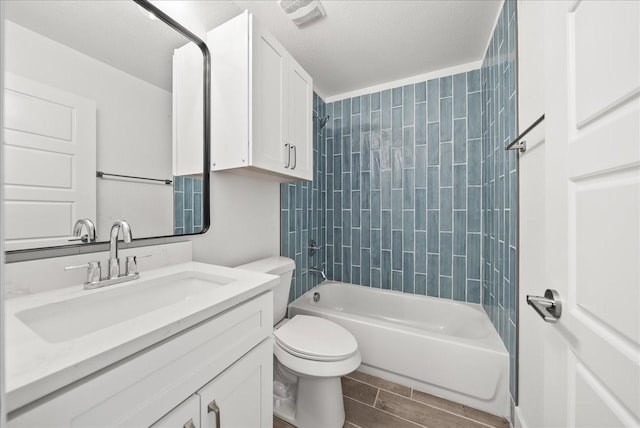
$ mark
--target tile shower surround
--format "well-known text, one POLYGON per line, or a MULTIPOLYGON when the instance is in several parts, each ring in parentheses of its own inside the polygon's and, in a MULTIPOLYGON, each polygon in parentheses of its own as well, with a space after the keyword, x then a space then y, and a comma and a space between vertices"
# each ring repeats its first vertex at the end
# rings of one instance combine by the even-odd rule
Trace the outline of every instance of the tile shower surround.
POLYGON ((281 255, 295 259, 297 267, 290 295, 291 302, 322 281, 319 275, 307 272, 310 266, 322 266, 330 279, 376 287, 478 303, 482 304, 510 354, 510 387, 512 398, 516 393, 517 187, 516 153, 503 148, 516 134, 516 0, 506 0, 483 61, 481 69, 326 104, 314 93, 314 113, 332 117, 322 131, 314 120, 314 182, 282 184, 281 192, 281 255), (307 251, 309 237, 323 247, 311 258, 307 251))
MULTIPOLYGON (((326 270, 325 233, 325 173, 326 155, 324 151, 326 131, 327 127, 320 130, 318 120, 313 119, 313 182, 298 182, 281 184, 281 241, 280 245, 281 255, 295 260, 296 267, 290 291, 289 301, 291 302, 321 282, 323 278, 318 274, 309 272, 309 267, 317 267, 326 270), (308 250, 310 239, 322 248, 311 256, 308 250)), ((314 92, 313 101, 313 115, 321 117, 327 115, 325 102, 314 92)))
POLYGON ((331 120, 321 132, 314 122, 314 166, 318 179, 311 183, 295 183, 282 185, 282 230, 289 230, 288 236, 282 235, 281 254, 295 258, 298 268, 291 297, 296 298, 321 281, 318 276, 309 277, 306 244, 310 235, 324 247, 316 256, 316 263, 326 267, 328 278, 357 284, 480 303, 481 193, 481 114, 480 71, 468 72, 326 104, 316 96, 313 108, 322 116, 329 113, 331 120))
POLYGON ((327 112, 333 119, 328 126, 326 144, 326 230, 327 274, 331 279, 380 288, 480 303, 481 193, 481 90, 479 69, 327 104, 327 112))
POLYGON ((516 397, 516 381, 517 289, 517 210, 518 206, 517 187, 517 151, 504 151, 504 147, 517 135, 516 38, 516 0, 506 0, 504 4, 483 61, 481 70, 482 90, 482 180, 483 244, 482 255, 483 273, 482 304, 499 334, 510 355, 510 389, 512 397, 516 397))

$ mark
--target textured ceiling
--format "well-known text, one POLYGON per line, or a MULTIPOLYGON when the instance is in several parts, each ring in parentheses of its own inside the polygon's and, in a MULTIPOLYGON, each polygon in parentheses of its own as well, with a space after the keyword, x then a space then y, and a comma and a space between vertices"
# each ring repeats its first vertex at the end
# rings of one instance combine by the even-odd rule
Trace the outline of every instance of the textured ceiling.
MULTIPOLYGON (((292 23, 274 0, 230 1, 199 0, 164 1, 154 0, 155 4, 184 25, 201 36, 210 29, 248 8, 261 21, 314 78, 314 85, 321 95, 328 97, 453 66, 481 60, 502 0, 435 0, 415 1, 393 0, 363 1, 356 0, 322 1, 328 16, 320 21, 304 28, 298 28, 292 23)), ((160 22, 146 19, 131 1, 51 1, 3 0, 7 18, 163 88, 171 89, 171 50, 187 41, 160 22)))
POLYGON ((435 1, 409 1, 393 0, 367 1, 347 0, 322 2, 327 13, 324 19, 305 28, 298 28, 288 19, 276 1, 255 1, 235 0, 240 9, 250 9, 314 78, 314 84, 319 92, 327 97, 387 82, 401 79, 453 66, 481 60, 502 2, 498 0, 435 1))

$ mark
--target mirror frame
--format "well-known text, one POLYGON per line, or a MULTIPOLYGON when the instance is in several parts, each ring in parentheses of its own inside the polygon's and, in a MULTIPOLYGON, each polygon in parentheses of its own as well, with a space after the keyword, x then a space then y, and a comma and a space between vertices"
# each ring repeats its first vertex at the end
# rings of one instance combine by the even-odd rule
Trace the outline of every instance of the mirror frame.
MULTIPOLYGON (((198 232, 180 235, 170 235, 134 238, 131 244, 118 243, 124 248, 128 248, 182 241, 187 237, 206 233, 210 227, 210 179, 211 133, 211 56, 208 48, 202 39, 155 6, 148 0, 131 0, 198 46, 203 56, 203 156, 203 181, 202 185, 203 205, 202 229, 198 232)), ((109 242, 86 243, 5 251, 6 263, 87 253, 100 252, 108 250, 109 242)))

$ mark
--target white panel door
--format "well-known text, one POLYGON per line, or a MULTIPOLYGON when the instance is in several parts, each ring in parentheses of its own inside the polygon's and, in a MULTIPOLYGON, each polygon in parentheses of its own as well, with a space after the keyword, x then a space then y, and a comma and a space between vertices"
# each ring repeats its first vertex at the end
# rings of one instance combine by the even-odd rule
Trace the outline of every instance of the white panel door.
POLYGON ((313 180, 313 118, 313 86, 311 76, 294 60, 290 58, 288 70, 289 76, 288 82, 289 86, 288 109, 288 141, 292 147, 290 172, 293 176, 309 180, 313 180))
POLYGON ((74 222, 81 217, 96 220, 96 105, 94 101, 9 73, 5 73, 4 105, 4 191, 5 213, 4 220, 5 246, 7 250, 69 244, 74 222))
POLYGON ((539 284, 540 295, 546 287, 557 290, 563 300, 563 312, 558 324, 545 324, 544 349, 544 426, 555 427, 640 427, 640 36, 640 1, 554 1, 545 3, 546 181, 545 185, 546 253, 546 284, 539 284))

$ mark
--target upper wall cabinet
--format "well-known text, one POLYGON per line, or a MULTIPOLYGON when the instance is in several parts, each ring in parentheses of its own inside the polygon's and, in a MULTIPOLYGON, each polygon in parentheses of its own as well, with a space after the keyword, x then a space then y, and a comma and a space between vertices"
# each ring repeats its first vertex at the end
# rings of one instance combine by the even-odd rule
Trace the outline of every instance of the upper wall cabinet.
POLYGON ((228 170, 248 174, 259 173, 266 174, 280 181, 311 180, 313 168, 312 137, 312 114, 313 86, 312 79, 275 38, 263 29, 254 19, 251 13, 245 12, 207 33, 207 43, 212 53, 212 136, 212 171, 228 170))

